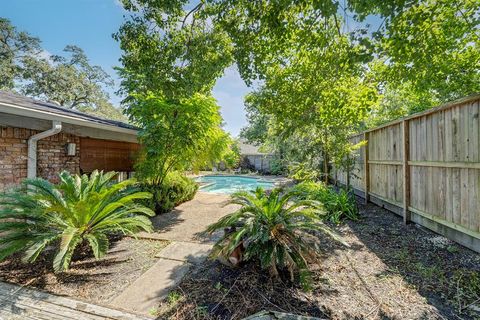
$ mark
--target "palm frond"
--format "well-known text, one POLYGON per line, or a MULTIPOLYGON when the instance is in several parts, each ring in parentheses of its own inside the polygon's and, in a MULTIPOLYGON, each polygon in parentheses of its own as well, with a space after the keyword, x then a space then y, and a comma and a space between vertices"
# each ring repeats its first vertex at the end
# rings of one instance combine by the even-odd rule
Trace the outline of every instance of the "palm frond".
POLYGON ((18 252, 24 252, 24 261, 33 263, 49 244, 56 243, 58 247, 53 263, 54 270, 58 272, 68 269, 75 249, 80 243, 87 242, 91 247, 96 258, 100 258, 107 252, 109 244, 107 234, 118 232, 125 234, 133 234, 141 230, 152 231, 151 221, 147 217, 155 215, 152 210, 138 203, 138 200, 150 198, 152 194, 145 192, 141 192, 135 187, 136 181, 128 180, 115 184, 112 180, 116 173, 112 172, 104 173, 95 170, 90 176, 84 175, 72 175, 67 172, 63 172, 59 175, 60 183, 56 185, 39 178, 24 180, 22 188, 0 195, 0 231, 2 235, 0 239, 0 260, 18 252))
POLYGON ((244 254, 244 259, 248 260, 252 259, 259 261, 262 268, 270 270, 276 276, 279 268, 286 268, 293 278, 294 271, 297 271, 301 285, 308 290, 311 279, 308 269, 308 259, 317 259, 317 246, 304 240, 309 233, 323 233, 335 239, 345 243, 340 237, 323 223, 321 217, 324 212, 323 205, 318 201, 308 199, 297 201, 298 192, 290 190, 285 192, 280 189, 275 189, 268 195, 260 188, 252 192, 243 191, 232 194, 229 204, 240 205, 239 209, 234 212, 223 217, 206 228, 209 233, 228 228, 234 230, 230 234, 226 234, 215 244, 213 255, 227 258, 237 246, 243 243, 247 243, 244 254))

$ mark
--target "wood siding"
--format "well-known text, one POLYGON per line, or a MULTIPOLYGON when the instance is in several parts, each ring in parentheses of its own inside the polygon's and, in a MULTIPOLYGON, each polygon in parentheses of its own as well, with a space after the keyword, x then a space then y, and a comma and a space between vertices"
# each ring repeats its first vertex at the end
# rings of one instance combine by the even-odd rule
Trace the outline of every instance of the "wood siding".
POLYGON ((134 143, 87 138, 81 138, 80 145, 80 169, 82 173, 89 173, 96 169, 107 171, 118 171, 129 172, 134 170, 134 163, 136 155, 139 149, 139 144, 134 143))
MULTIPOLYGON (((480 238, 480 96, 471 97, 370 130, 351 138, 352 143, 357 143, 363 139, 367 139, 367 145, 357 151, 355 169, 351 176, 350 185, 356 189, 358 194, 365 194, 365 187, 368 192, 367 197, 371 196, 402 209, 405 221, 410 220, 411 213, 477 239, 480 238), (368 167, 364 162, 365 154, 368 154, 368 167), (368 171, 367 181, 365 181, 365 171, 368 171)), ((346 185, 347 174, 339 170, 336 175, 338 181, 346 185)), ((478 251, 480 248, 472 248, 478 251)))

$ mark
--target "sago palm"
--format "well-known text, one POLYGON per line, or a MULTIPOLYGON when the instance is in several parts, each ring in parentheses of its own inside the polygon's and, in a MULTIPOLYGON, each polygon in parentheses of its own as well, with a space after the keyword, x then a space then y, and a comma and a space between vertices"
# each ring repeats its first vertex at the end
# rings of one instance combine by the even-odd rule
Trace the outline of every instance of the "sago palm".
POLYGON ((60 183, 56 185, 39 178, 24 180, 20 189, 0 196, 0 260, 17 252, 22 252, 24 262, 33 262, 48 245, 55 245, 57 249, 53 264, 55 272, 67 270, 76 247, 84 242, 88 243, 97 259, 105 255, 109 247, 108 234, 120 232, 126 234, 133 234, 140 230, 151 231, 152 226, 148 216, 154 216, 153 211, 146 207, 137 203, 136 200, 150 198, 152 194, 145 192, 140 192, 134 185, 136 181, 128 180, 114 184, 112 180, 116 173, 112 172, 106 173, 95 171, 89 176, 85 175, 72 175, 67 172, 63 172, 59 175, 60 183))
POLYGON ((241 205, 238 210, 227 215, 208 227, 208 231, 212 233, 220 229, 229 229, 233 231, 224 235, 215 245, 214 255, 228 257, 239 245, 244 244, 244 260, 258 260, 262 268, 269 270, 272 276, 278 277, 280 269, 287 269, 293 279, 294 271, 298 270, 302 286, 307 289, 310 283, 310 274, 308 270, 308 260, 318 258, 318 248, 314 241, 307 241, 312 239, 311 233, 322 232, 344 243, 342 239, 324 224, 321 217, 323 210, 319 202, 311 200, 292 202, 296 194, 292 191, 283 192, 279 189, 275 189, 268 195, 259 187, 255 192, 248 192, 244 191, 233 194, 229 204, 241 205))

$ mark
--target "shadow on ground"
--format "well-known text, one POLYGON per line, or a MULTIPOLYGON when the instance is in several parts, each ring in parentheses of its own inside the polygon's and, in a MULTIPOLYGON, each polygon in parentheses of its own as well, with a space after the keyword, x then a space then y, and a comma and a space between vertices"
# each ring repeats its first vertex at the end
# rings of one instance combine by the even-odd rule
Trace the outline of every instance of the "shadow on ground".
POLYGON ((360 317, 346 314, 344 318, 363 319, 373 318, 386 319, 412 318, 417 319, 480 319, 480 255, 422 227, 412 224, 404 225, 402 218, 373 204, 364 205, 359 202, 359 208, 362 216, 361 220, 348 222, 347 226, 340 228, 343 233, 354 245, 343 260, 351 268, 368 295, 378 305, 367 315, 360 317), (407 312, 408 306, 419 312, 407 312))
POLYGON ((290 283, 286 283, 279 281, 273 281, 253 263, 249 263, 240 268, 229 268, 214 260, 208 260, 201 264, 192 268, 192 270, 179 286, 169 293, 165 300, 161 303, 157 311, 158 319, 239 319, 263 310, 271 310, 308 315, 328 319, 328 312, 321 307, 306 303, 306 296, 298 293, 298 289, 290 283))
POLYGON ((392 213, 372 204, 365 206, 358 204, 362 218, 358 221, 351 221, 339 226, 333 226, 351 246, 347 248, 320 235, 320 245, 323 258, 312 265, 313 279, 313 291, 305 292, 285 276, 282 281, 273 281, 255 263, 247 263, 241 268, 229 268, 216 261, 208 261, 195 267, 180 284, 159 306, 160 319, 240 319, 263 310, 270 310, 333 319, 478 319, 480 314, 476 308, 480 300, 480 256, 429 231, 412 224, 405 227, 401 218, 392 213))

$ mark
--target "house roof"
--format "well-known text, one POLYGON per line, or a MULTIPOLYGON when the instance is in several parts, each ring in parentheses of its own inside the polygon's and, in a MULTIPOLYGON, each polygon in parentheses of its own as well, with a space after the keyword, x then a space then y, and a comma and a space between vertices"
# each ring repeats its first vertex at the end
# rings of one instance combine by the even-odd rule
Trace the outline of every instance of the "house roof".
POLYGON ((240 149, 240 154, 243 155, 268 155, 268 153, 261 152, 259 151, 260 147, 255 145, 249 144, 243 139, 239 139, 238 141, 240 149))
POLYGON ((100 125, 108 130, 108 126, 130 130, 139 130, 138 128, 129 124, 119 121, 107 119, 70 109, 65 108, 53 103, 40 101, 20 95, 0 90, 0 112, 12 113, 12 109, 22 109, 28 112, 28 117, 35 117, 41 114, 47 114, 58 117, 60 121, 67 119, 74 119, 84 122, 100 125), (10 107, 7 111, 6 106, 10 107))

